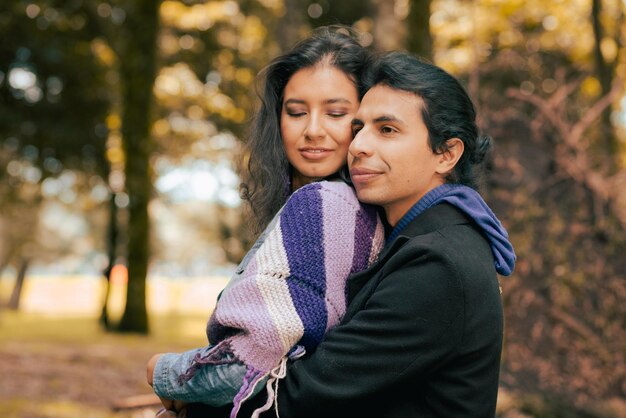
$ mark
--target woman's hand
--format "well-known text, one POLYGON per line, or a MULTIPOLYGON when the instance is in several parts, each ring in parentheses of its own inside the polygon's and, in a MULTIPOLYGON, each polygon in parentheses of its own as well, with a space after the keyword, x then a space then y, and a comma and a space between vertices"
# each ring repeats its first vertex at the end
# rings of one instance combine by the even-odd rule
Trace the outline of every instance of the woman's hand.
POLYGON ((173 400, 168 399, 160 398, 163 405, 164 409, 159 412, 156 417, 159 418, 166 418, 173 417, 184 418, 186 417, 187 405, 185 402, 173 400))
POLYGON ((147 367, 147 381, 150 386, 153 386, 153 383, 154 369, 158 360, 162 355, 162 353, 161 353, 153 355, 148 362, 147 367))
MULTIPOLYGON (((172 413, 179 418, 184 418, 186 415, 186 403, 180 401, 169 399, 159 397, 163 406, 165 410, 156 415, 160 418, 164 418, 169 417, 168 413, 172 413)), ((151 386, 153 386, 154 370, 156 366, 157 362, 162 355, 162 353, 159 353, 152 356, 148 362, 147 367, 147 383, 151 386)))

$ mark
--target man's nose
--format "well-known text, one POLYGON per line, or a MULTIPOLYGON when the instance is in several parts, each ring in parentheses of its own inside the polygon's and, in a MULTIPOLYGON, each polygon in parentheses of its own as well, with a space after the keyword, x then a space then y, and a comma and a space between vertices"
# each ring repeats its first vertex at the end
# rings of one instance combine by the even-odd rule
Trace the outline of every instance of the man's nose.
POLYGON ((366 129, 360 129, 356 134, 350 144, 349 148, 349 152, 353 157, 366 156, 371 155, 373 150, 371 142, 369 136, 365 130, 366 129))

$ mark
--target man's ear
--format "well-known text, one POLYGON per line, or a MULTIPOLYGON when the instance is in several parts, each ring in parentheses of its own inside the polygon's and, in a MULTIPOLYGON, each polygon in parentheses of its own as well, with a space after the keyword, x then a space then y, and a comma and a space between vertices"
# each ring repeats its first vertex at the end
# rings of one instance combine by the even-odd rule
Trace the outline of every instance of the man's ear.
POLYGON ((447 150, 440 154, 438 164, 436 170, 437 173, 445 176, 451 172, 461 157, 464 151, 464 143, 458 138, 451 138, 446 141, 447 150))

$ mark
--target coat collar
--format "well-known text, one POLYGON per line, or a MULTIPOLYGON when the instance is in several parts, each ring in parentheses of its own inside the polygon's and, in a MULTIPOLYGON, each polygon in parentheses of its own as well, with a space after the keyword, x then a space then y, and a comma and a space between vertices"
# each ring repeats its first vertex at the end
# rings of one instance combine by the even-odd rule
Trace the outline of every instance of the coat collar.
POLYGON ((451 225, 470 223, 469 219, 459 210, 453 206, 447 203, 442 203, 427 209, 421 214, 414 219, 399 233, 398 237, 393 242, 389 244, 389 247, 393 247, 400 237, 404 237, 405 241, 413 237, 426 234, 451 225))
POLYGON ((399 234, 396 238, 384 248, 376 262, 367 269, 352 275, 348 281, 348 299, 351 300, 367 281, 374 275, 376 271, 380 270, 391 257, 410 239, 420 235, 424 235, 451 225, 470 223, 470 220, 459 210, 447 203, 441 203, 426 210, 410 222, 399 234))

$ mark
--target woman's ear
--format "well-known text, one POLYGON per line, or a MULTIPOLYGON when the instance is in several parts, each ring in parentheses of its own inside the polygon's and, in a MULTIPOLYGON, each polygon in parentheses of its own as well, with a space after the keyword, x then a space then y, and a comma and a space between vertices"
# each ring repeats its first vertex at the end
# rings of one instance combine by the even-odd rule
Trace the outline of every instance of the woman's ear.
POLYGON ((437 173, 445 176, 451 172, 461 157, 464 151, 464 143, 458 138, 451 138, 446 141, 446 145, 447 149, 439 155, 440 156, 436 170, 437 173))

